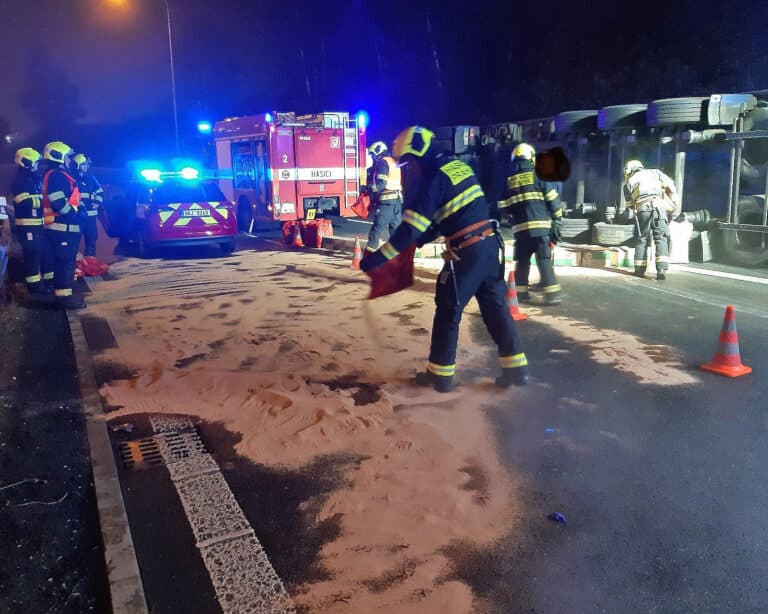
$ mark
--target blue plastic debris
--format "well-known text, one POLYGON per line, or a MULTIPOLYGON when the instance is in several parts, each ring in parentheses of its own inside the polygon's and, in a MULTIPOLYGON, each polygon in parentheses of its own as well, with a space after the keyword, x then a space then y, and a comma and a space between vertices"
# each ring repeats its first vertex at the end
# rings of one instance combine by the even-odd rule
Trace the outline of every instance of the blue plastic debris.
POLYGON ((561 524, 567 525, 568 521, 566 517, 562 513, 558 512, 552 512, 548 517, 549 519, 553 521, 563 523, 561 524))

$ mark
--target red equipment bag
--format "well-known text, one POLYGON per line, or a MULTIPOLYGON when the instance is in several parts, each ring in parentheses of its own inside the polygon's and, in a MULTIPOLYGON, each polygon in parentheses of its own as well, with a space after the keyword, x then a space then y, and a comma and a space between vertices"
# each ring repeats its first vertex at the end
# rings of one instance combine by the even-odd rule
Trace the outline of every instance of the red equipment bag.
POLYGON ((372 299, 398 292, 413 285, 414 275, 414 256, 417 245, 413 245, 386 263, 366 273, 371 277, 371 287, 368 299, 372 299))
POLYGON ((370 197, 365 194, 361 194, 354 203, 351 207, 352 211, 359 216, 362 220, 367 220, 369 214, 370 202, 370 197))
POLYGON ((102 275, 108 272, 109 268, 107 264, 99 262, 94 256, 87 256, 77 261, 75 269, 75 278, 86 277, 94 277, 102 275))

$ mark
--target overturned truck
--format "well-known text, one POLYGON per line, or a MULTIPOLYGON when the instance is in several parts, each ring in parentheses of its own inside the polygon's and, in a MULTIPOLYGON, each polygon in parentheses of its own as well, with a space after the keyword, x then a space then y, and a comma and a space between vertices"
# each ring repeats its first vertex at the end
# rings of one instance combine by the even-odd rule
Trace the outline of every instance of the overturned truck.
POLYGON ((768 265, 768 102, 767 91, 745 94, 714 94, 710 96, 654 100, 647 104, 615 105, 596 110, 568 111, 551 117, 497 124, 483 128, 478 146, 481 176, 491 196, 501 183, 498 177, 516 144, 523 141, 531 143, 540 150, 560 145, 567 151, 572 163, 572 177, 565 185, 563 194, 568 213, 563 230, 567 241, 608 245, 631 244, 634 225, 624 199, 622 170, 627 159, 639 159, 647 165, 660 168, 673 177, 682 200, 683 216, 691 224, 696 258, 703 260, 713 258, 738 265, 755 267, 768 265))

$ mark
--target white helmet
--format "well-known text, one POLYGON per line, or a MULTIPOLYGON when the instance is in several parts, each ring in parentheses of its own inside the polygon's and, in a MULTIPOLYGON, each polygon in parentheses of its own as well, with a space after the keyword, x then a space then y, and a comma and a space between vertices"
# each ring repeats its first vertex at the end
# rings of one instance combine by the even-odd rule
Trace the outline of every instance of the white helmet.
POLYGON ((534 148, 530 145, 526 143, 520 143, 514 148, 513 153, 513 158, 521 158, 525 159, 529 161, 533 161, 535 157, 536 153, 534 148))
POLYGON ((627 179, 636 172, 644 169, 643 163, 638 160, 630 160, 625 164, 624 171, 624 178, 627 179))

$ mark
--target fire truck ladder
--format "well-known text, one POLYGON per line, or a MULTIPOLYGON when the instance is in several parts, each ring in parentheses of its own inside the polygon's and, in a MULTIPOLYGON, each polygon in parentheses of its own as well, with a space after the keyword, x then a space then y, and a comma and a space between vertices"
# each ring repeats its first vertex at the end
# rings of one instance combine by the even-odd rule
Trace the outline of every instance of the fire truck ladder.
POLYGON ((355 201, 359 195, 360 171, 360 163, 357 118, 348 118, 345 120, 344 135, 344 173, 345 181, 344 204, 345 208, 349 208, 355 201))

